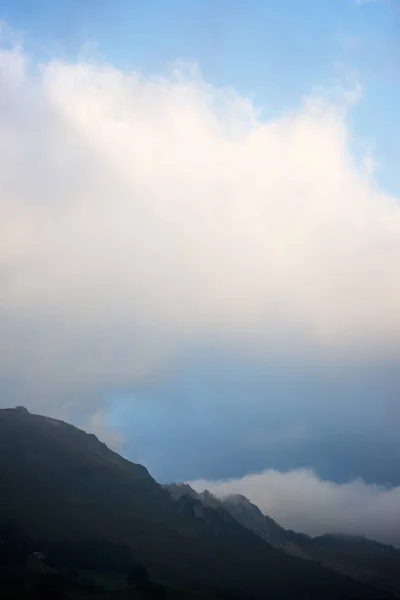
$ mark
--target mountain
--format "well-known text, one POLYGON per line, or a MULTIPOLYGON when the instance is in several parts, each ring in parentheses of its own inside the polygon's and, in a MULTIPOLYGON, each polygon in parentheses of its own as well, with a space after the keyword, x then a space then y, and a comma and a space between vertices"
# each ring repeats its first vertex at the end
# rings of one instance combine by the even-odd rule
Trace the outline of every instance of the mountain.
POLYGON ((363 537, 341 534, 327 534, 307 540, 303 545, 303 549, 322 564, 343 573, 355 577, 359 580, 395 593, 400 596, 400 551, 392 546, 383 544, 363 537))
POLYGON ((222 505, 242 524, 273 545, 295 555, 315 560, 326 566, 344 574, 354 577, 359 580, 400 594, 400 551, 389 545, 382 544, 364 537, 344 534, 327 534, 313 538, 303 534, 284 529, 268 516, 262 514, 260 510, 246 498, 240 495, 232 495, 222 500, 222 505))
POLYGON ((143 466, 130 462, 109 449, 94 436, 62 421, 28 413, 24 408, 0 410, 0 523, 16 522, 22 532, 40 548, 62 548, 61 555, 72 561, 83 554, 90 558, 92 551, 104 553, 109 545, 118 552, 123 547, 128 548, 134 561, 147 567, 154 579, 170 585, 179 585, 247 598, 301 599, 380 598, 391 597, 312 562, 292 556, 273 546, 241 524, 224 508, 205 496, 199 499, 189 493, 175 498, 154 480, 143 466))
POLYGON ((382 544, 364 537, 344 534, 327 534, 313 538, 307 535, 284 529, 270 517, 262 513, 258 507, 250 502, 245 496, 238 494, 231 495, 221 499, 217 499, 208 491, 197 493, 186 484, 179 485, 175 484, 169 487, 170 493, 176 498, 184 494, 190 493, 206 504, 211 504, 225 510, 241 524, 275 547, 302 558, 316 561, 329 568, 385 590, 400 595, 400 551, 389 545, 382 544))
POLYGON ((225 509, 241 524, 255 533, 274 546, 294 555, 299 556, 305 559, 310 559, 309 554, 303 550, 303 542, 309 540, 308 536, 290 531, 286 530, 270 517, 262 513, 259 508, 242 495, 231 495, 224 499, 222 503, 225 509))
POLYGON ((267 542, 275 547, 288 553, 308 560, 312 558, 303 548, 303 544, 305 545, 311 538, 307 535, 287 530, 282 527, 270 517, 262 513, 259 508, 248 500, 245 496, 238 494, 234 494, 227 496, 222 499, 218 499, 207 490, 201 492, 197 492, 187 484, 170 484, 165 487, 169 492, 173 498, 178 499, 188 495, 207 506, 217 509, 225 511, 244 527, 250 530, 267 542))
POLYGON ((313 538, 304 534, 286 530, 268 516, 262 514, 258 508, 242 495, 232 495, 222 500, 222 505, 243 525, 276 547, 301 557, 315 560, 328 567, 362 581, 400 594, 400 551, 389 545, 382 544, 364 537, 344 534, 327 534, 313 538))

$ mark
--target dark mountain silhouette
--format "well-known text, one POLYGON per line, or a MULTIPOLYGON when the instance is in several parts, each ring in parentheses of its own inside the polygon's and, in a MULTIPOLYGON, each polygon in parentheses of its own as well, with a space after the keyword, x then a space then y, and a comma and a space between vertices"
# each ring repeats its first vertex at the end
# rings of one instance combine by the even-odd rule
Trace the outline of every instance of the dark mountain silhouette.
POLYGON ((262 513, 259 508, 242 495, 236 494, 228 496, 220 500, 216 498, 208 491, 198 493, 186 484, 173 484, 167 487, 172 497, 177 499, 184 495, 190 494, 206 505, 210 505, 225 510, 241 524, 275 547, 302 558, 319 562, 325 566, 369 584, 400 595, 400 551, 390 545, 386 545, 360 536, 341 534, 327 534, 313 538, 307 535, 284 529, 270 517, 262 513))
POLYGON ((341 534, 326 534, 305 541, 302 546, 304 550, 323 564, 340 572, 355 577, 359 580, 396 593, 400 596, 400 551, 392 546, 383 544, 363 537, 341 534))
POLYGON ((29 540, 36 540, 37 550, 57 548, 60 561, 60 544, 69 561, 80 560, 97 545, 106 552, 109 544, 128 548, 133 561, 146 567, 154 580, 211 591, 225 597, 290 599, 313 598, 336 599, 343 598, 386 598, 385 594, 325 568, 312 561, 292 556, 276 548, 238 522, 226 509, 187 494, 175 499, 151 477, 145 467, 130 462, 109 449, 95 437, 61 421, 29 413, 23 408, 0 410, 0 523, 14 522, 29 540), (75 543, 76 553, 65 551, 75 543))

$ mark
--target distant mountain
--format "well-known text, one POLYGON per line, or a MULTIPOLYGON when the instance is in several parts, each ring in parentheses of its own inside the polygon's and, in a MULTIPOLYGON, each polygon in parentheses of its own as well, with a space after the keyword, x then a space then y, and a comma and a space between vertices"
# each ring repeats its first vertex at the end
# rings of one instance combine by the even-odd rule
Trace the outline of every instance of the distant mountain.
POLYGON ((327 534, 313 538, 307 535, 284 529, 268 516, 262 514, 258 508, 242 495, 232 495, 222 500, 222 505, 243 525, 276 547, 303 558, 313 559, 328 567, 363 581, 400 594, 400 551, 389 545, 382 544, 364 537, 345 534, 327 534))
POLYGON ((208 491, 198 493, 186 484, 179 485, 175 484, 167 487, 175 499, 183 494, 189 494, 206 504, 225 510, 241 524, 275 547, 302 558, 315 561, 343 574, 349 575, 361 581, 400 595, 400 551, 389 545, 385 545, 364 537, 345 534, 327 534, 313 538, 307 535, 284 529, 270 517, 263 514, 257 506, 253 504, 243 495, 230 495, 220 500, 216 498, 208 491))
POLYGON ((302 546, 314 559, 318 560, 324 565, 373 585, 397 593, 400 597, 400 551, 389 545, 382 544, 364 537, 341 534, 326 534, 308 540, 302 546))
POLYGON ((239 522, 244 526, 252 531, 277 548, 279 548, 289 553, 310 560, 310 556, 303 550, 302 545, 303 541, 308 540, 308 536, 290 531, 286 530, 270 517, 262 513, 259 508, 242 495, 231 495, 223 500, 223 505, 228 512, 239 522))
POLYGON ((291 599, 313 598, 336 599, 342 598, 373 599, 391 597, 310 561, 292 556, 268 543, 262 537, 240 523, 231 513, 208 494, 198 497, 190 492, 175 495, 158 484, 143 466, 129 462, 108 448, 95 437, 59 420, 31 414, 20 408, 0 410, 0 526, 13 521, 40 549, 57 548, 58 558, 67 556, 69 563, 83 554, 91 555, 92 550, 104 553, 110 546, 118 551, 126 545, 135 562, 146 566, 154 579, 169 584, 187 586, 221 594, 225 597, 291 599))

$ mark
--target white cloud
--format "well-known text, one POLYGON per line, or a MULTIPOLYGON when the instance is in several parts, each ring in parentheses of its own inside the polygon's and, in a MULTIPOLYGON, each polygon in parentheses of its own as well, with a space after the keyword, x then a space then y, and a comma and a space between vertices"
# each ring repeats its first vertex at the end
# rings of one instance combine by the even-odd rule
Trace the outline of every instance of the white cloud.
POLYGON ((398 352, 400 337, 400 209, 396 199, 382 192, 371 178, 369 163, 365 172, 355 166, 350 153, 350 139, 345 106, 310 97, 298 110, 273 121, 261 122, 252 104, 232 91, 214 88, 194 72, 186 76, 177 70, 153 78, 91 61, 71 64, 54 61, 37 70, 28 64, 22 50, 4 51, 0 55, 0 229, 1 327, 0 370, 3 380, 18 388, 26 403, 42 409, 48 398, 68 406, 102 389, 129 386, 176 352, 180 344, 203 339, 275 352, 280 345, 299 343, 326 351, 337 351, 353 356, 382 355, 383 350, 398 352))
POLYGON ((282 473, 274 470, 267 470, 261 473, 248 475, 243 478, 212 482, 203 480, 189 483, 197 491, 209 490, 220 497, 235 493, 243 494, 262 510, 286 528, 312 535, 320 535, 324 533, 344 533, 361 535, 387 543, 400 544, 400 487, 387 488, 373 484, 367 484, 360 479, 341 484, 321 479, 310 470, 300 469, 282 473))

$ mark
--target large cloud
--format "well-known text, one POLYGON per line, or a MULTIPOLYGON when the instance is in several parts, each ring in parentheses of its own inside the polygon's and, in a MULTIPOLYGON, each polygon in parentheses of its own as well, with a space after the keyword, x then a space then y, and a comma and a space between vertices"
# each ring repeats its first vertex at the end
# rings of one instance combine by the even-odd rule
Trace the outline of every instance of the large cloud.
POLYGON ((197 481, 190 484, 199 491, 206 489, 221 497, 234 493, 239 493, 245 495, 264 512, 275 519, 286 528, 307 533, 314 536, 329 532, 361 535, 387 543, 400 544, 400 487, 389 488, 365 483, 360 479, 340 484, 320 479, 311 470, 300 469, 282 473, 275 470, 268 470, 261 473, 248 475, 242 478, 215 482, 205 481, 197 481))
POLYGON ((295 111, 272 121, 262 121, 252 104, 232 91, 215 89, 194 72, 171 71, 166 76, 146 77, 91 61, 71 64, 54 61, 39 68, 27 63, 22 50, 12 49, 0 53, 0 229, 1 327, 0 372, 9 395, 23 396, 26 404, 49 411, 48 400, 64 406, 117 387, 128 387, 189 345, 199 342, 238 345, 256 352, 279 352, 292 345, 362 359, 397 353, 400 341, 400 212, 396 199, 382 192, 367 172, 353 164, 346 108, 315 97, 307 100, 295 111))

